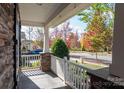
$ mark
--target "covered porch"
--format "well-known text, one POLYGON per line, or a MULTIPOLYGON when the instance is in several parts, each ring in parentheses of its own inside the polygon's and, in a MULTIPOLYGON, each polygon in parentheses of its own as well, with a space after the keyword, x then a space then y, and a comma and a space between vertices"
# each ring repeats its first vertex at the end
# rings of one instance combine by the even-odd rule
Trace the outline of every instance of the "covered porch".
MULTIPOLYGON (((78 13, 78 12, 87 8, 91 5, 89 4, 75 4, 65 3, 61 4, 59 3, 57 4, 19 4, 20 14, 21 21, 21 25, 26 26, 31 26, 40 27, 44 28, 43 33, 44 37, 43 52, 44 53, 49 53, 49 28, 55 27, 65 21, 78 13)), ((65 72, 63 68, 59 68, 62 69, 59 73, 63 75, 62 76, 55 72, 57 71, 57 70, 44 72, 41 70, 39 66, 29 69, 30 68, 31 56, 34 60, 38 60, 40 61, 42 59, 40 55, 33 55, 35 56, 29 55, 23 55, 20 57, 24 59, 21 60, 26 62, 21 62, 21 67, 20 65, 21 71, 19 75, 18 88, 27 88, 31 89, 32 88, 39 88, 44 89, 48 88, 66 89, 74 88, 74 86, 73 84, 76 84, 75 79, 76 81, 76 78, 74 79, 71 73, 70 76, 71 77, 73 81, 72 82, 72 87, 71 87, 66 83, 64 75, 65 75, 65 72), (25 67, 26 67, 26 69, 22 69, 25 67)), ((83 88, 83 85, 79 81, 81 81, 84 79, 81 79, 77 81, 79 82, 78 87, 83 88), (81 86, 79 85, 81 84, 81 86)), ((52 64, 51 69, 56 68, 52 60, 52 64)), ((64 59, 62 65, 65 69, 64 59)), ((81 70, 80 68, 79 72, 81 70)), ((77 88, 76 86, 75 88, 77 88)))
MULTIPOLYGON (((118 55, 116 54, 119 47, 115 44, 118 44, 118 40, 120 40, 120 36, 116 36, 118 33, 114 31, 114 37, 115 35, 113 42, 113 62, 111 66, 107 68, 104 68, 96 70, 91 70, 84 67, 71 62, 65 58, 64 60, 63 58, 61 63, 59 63, 53 58, 55 57, 51 55, 50 60, 51 58, 51 64, 52 64, 50 68, 51 68, 52 72, 43 72, 38 68, 39 69, 27 70, 22 70, 19 75, 18 88, 39 88, 43 89, 50 88, 66 89, 75 88, 81 89, 86 88, 112 88, 116 86, 116 88, 123 88, 122 79, 123 81, 123 73, 120 73, 123 71, 119 71, 115 70, 120 66, 121 68, 123 65, 121 58, 117 57, 118 55), (109 87, 108 87, 105 85, 103 85, 99 86, 99 82, 109 82, 111 86, 109 87), (58 73, 56 69, 53 68, 57 68, 62 70, 59 72, 58 73), (118 79, 120 83, 115 82, 115 79, 118 79), (121 60, 118 62, 116 61, 121 60), (60 65, 55 65, 58 64, 60 65), (61 67, 56 67, 59 66, 61 67)), ((69 18, 73 16, 83 9, 85 9, 91 5, 89 4, 73 4, 67 3, 69 4, 19 4, 20 13, 21 21, 22 24, 20 25, 34 26, 43 27, 44 29, 44 43, 43 52, 45 53, 49 53, 49 28, 54 27, 60 24, 69 18)), ((116 11, 115 12, 118 18, 115 17, 115 29, 118 30, 123 30, 119 28, 118 29, 117 25, 119 21, 119 16, 123 17, 121 16, 124 15, 120 13, 123 9, 123 5, 119 4, 117 4, 115 8, 116 11)), ((41 60, 41 57, 37 57, 40 58, 37 60, 41 60)), ((27 59, 27 63, 29 61, 28 57, 27 59)), ((120 51, 122 54, 120 55, 123 55, 124 54, 120 51)), ((121 48, 123 47, 121 46, 120 46, 121 48)), ((55 58, 58 59, 60 58, 55 58)))

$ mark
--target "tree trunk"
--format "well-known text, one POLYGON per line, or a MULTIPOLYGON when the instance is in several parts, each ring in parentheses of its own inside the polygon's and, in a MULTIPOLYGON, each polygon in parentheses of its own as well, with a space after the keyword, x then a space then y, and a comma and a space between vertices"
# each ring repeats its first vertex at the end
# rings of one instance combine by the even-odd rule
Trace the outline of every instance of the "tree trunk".
POLYGON ((107 46, 107 53, 109 53, 109 48, 107 46))

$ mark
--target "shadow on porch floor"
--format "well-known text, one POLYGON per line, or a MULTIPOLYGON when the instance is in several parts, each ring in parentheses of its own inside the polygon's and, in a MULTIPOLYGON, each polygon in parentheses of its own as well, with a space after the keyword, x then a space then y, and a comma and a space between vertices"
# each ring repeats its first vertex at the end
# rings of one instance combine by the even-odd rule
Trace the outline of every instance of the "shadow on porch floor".
POLYGON ((19 89, 71 89, 69 86, 64 83, 61 79, 51 72, 47 72, 47 73, 40 71, 42 70, 36 69, 34 70, 29 70, 21 72, 20 76, 20 80, 18 85, 19 89))

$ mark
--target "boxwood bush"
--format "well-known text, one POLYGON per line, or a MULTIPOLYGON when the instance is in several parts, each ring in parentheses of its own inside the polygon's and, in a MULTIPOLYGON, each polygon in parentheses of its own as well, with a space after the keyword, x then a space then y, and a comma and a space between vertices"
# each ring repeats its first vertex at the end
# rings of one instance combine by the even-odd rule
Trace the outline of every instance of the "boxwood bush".
POLYGON ((65 43, 62 39, 58 39, 56 40, 55 40, 52 46, 51 51, 53 54, 54 55, 61 58, 64 58, 66 56, 69 60, 69 50, 65 43))

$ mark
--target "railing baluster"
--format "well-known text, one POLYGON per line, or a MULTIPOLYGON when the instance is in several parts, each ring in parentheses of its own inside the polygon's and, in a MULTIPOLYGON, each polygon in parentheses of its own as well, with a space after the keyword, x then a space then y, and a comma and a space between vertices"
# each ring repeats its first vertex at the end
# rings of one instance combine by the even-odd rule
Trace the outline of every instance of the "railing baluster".
POLYGON ((40 64, 41 60, 41 56, 39 54, 39 67, 41 66, 41 62, 40 64))
POLYGON ((73 64, 73 85, 75 88, 75 66, 73 64))
POLYGON ((80 71, 80 89, 82 89, 82 68, 80 71))
POLYGON ((72 85, 74 88, 74 65, 72 65, 72 85))
POLYGON ((86 82, 86 89, 90 88, 89 87, 89 80, 88 82, 89 78, 87 75, 86 82))
POLYGON ((26 58, 25 66, 26 68, 27 60, 27 55, 26 58))
POLYGON ((79 86, 80 81, 79 83, 80 77, 79 72, 80 68, 77 67, 77 77, 78 75, 77 82, 77 88, 79 89, 80 84, 79 86))
POLYGON ((27 67, 29 66, 27 65, 29 61, 29 57, 27 56, 26 68, 27 67))
POLYGON ((25 67, 26 67, 27 60, 27 56, 26 55, 25 67))
POLYGON ((25 60, 25 57, 21 57, 21 67, 23 67, 23 64, 25 60))
POLYGON ((32 62, 33 66, 31 67, 34 67, 36 59, 36 56, 34 54, 33 58, 34 56, 34 60, 32 62))
POLYGON ((30 60, 30 56, 28 56, 28 60, 27 67, 29 67, 30 60))
POLYGON ((67 63, 67 72, 68 70, 67 77, 67 83, 70 79, 70 75, 69 68, 69 63, 67 63))
POLYGON ((28 64, 30 60, 29 59, 30 56, 28 56, 27 58, 28 60, 27 62, 27 66, 28 68, 28 64))
POLYGON ((31 56, 28 56, 28 67, 31 67, 29 65, 31 61, 31 56))
POLYGON ((37 60, 36 58, 36 66, 37 68, 38 60, 38 56, 36 56, 37 60))
POLYGON ((76 89, 76 66, 74 66, 74 85, 76 89))
POLYGON ((85 71, 84 69, 83 72, 83 89, 85 89, 85 73, 84 75, 85 71))
POLYGON ((79 84, 80 85, 79 89, 81 89, 81 83, 82 85, 81 80, 81 76, 82 78, 81 73, 82 68, 80 68, 79 71, 79 77, 80 75, 79 84))
POLYGON ((28 55, 27 58, 26 67, 28 67, 28 64, 27 66, 29 59, 28 55))
POLYGON ((71 83, 72 80, 72 76, 71 78, 72 74, 71 65, 69 65, 69 79, 70 77, 69 82, 71 85, 72 81, 71 83))
POLYGON ((73 72, 73 85, 75 88, 75 65, 72 66, 74 66, 73 69, 74 67, 73 72))
POLYGON ((73 85, 73 77, 72 76, 73 70, 72 66, 74 65, 70 65, 70 82, 72 87, 73 85))
POLYGON ((73 87, 73 65, 71 65, 71 78, 72 82, 70 81, 73 87))
POLYGON ((35 56, 35 60, 34 63, 36 67, 37 60, 37 56, 35 56))
POLYGON ((28 68, 28 64, 30 60, 29 61, 30 56, 28 56, 27 66, 28 68))
POLYGON ((39 58, 38 60, 39 56, 37 56, 37 65, 35 66, 38 66, 39 58))
POLYGON ((68 74, 69 76, 68 71, 68 63, 66 61, 65 66, 65 83, 66 83, 68 79, 68 74))
POLYGON ((76 73, 77 67, 75 65, 74 77, 75 75, 75 88, 77 88, 77 74, 76 73))
POLYGON ((67 84, 69 81, 70 75, 69 64, 67 62, 67 68, 68 72, 67 77, 67 84))
POLYGON ((23 63, 23 68, 25 66, 26 58, 27 57, 23 56, 24 60, 22 63, 23 63))

